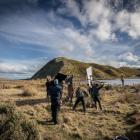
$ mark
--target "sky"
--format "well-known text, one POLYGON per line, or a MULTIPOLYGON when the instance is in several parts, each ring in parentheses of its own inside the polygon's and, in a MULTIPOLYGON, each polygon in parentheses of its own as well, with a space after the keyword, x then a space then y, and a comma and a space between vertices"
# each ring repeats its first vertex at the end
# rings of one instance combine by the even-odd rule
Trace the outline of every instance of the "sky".
POLYGON ((90 62, 118 67, 127 66, 140 68, 140 0, 21 0, 23 1, 15 0, 0 0, 0 77, 16 79, 29 78, 50 60, 61 56, 86 62, 90 62))

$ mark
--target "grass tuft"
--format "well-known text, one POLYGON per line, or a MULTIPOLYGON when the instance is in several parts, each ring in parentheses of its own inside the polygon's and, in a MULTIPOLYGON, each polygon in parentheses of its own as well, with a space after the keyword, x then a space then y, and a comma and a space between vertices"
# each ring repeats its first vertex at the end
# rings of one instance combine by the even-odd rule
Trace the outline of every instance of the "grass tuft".
POLYGON ((0 135, 0 139, 5 140, 36 140, 40 140, 40 135, 36 125, 35 122, 31 121, 30 121, 24 116, 19 112, 18 112, 16 108, 13 104, 1 103, 0 106, 0 135))
POLYGON ((22 95, 25 96, 34 96, 38 95, 38 92, 36 88, 32 86, 28 86, 28 88, 26 85, 24 88, 23 86, 23 91, 22 95))

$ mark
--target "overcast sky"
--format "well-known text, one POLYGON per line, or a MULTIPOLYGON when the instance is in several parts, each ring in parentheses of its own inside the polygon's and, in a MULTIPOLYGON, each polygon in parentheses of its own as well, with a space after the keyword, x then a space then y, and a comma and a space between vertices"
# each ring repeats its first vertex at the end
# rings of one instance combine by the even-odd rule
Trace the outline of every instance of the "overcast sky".
POLYGON ((140 0, 21 0, 23 1, 15 0, 0 0, 0 77, 21 78, 27 78, 31 76, 50 60, 55 57, 62 56, 87 62, 91 62, 110 65, 117 67, 123 66, 140 67, 140 0))

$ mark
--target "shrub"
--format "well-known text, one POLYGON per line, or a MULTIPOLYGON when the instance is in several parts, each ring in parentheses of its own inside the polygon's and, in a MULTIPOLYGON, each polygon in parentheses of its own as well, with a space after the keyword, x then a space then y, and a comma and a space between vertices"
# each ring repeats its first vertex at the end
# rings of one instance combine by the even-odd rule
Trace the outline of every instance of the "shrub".
POLYGON ((26 85, 24 88, 23 86, 23 91, 22 95, 25 96, 34 96, 38 94, 38 92, 36 88, 32 86, 28 86, 28 88, 26 85))
POLYGON ((0 139, 5 140, 40 140, 40 137, 39 132, 37 128, 36 123, 32 121, 30 121, 26 118, 21 113, 16 110, 15 106, 11 104, 5 104, 7 103, 2 104, 1 102, 0 107, 0 139))

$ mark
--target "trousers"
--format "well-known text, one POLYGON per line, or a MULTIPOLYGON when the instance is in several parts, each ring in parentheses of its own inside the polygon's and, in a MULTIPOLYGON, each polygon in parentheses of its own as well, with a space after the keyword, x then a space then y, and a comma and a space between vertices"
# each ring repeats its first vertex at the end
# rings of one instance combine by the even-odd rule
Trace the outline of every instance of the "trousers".
POLYGON ((84 97, 78 97, 76 100, 76 101, 73 107, 73 110, 75 110, 77 105, 78 105, 79 101, 80 103, 81 101, 83 108, 84 113, 86 110, 85 104, 84 97))
POLYGON ((52 101, 51 104, 51 109, 52 115, 52 119, 54 123, 58 123, 58 113, 60 109, 60 102, 58 101, 52 101))

